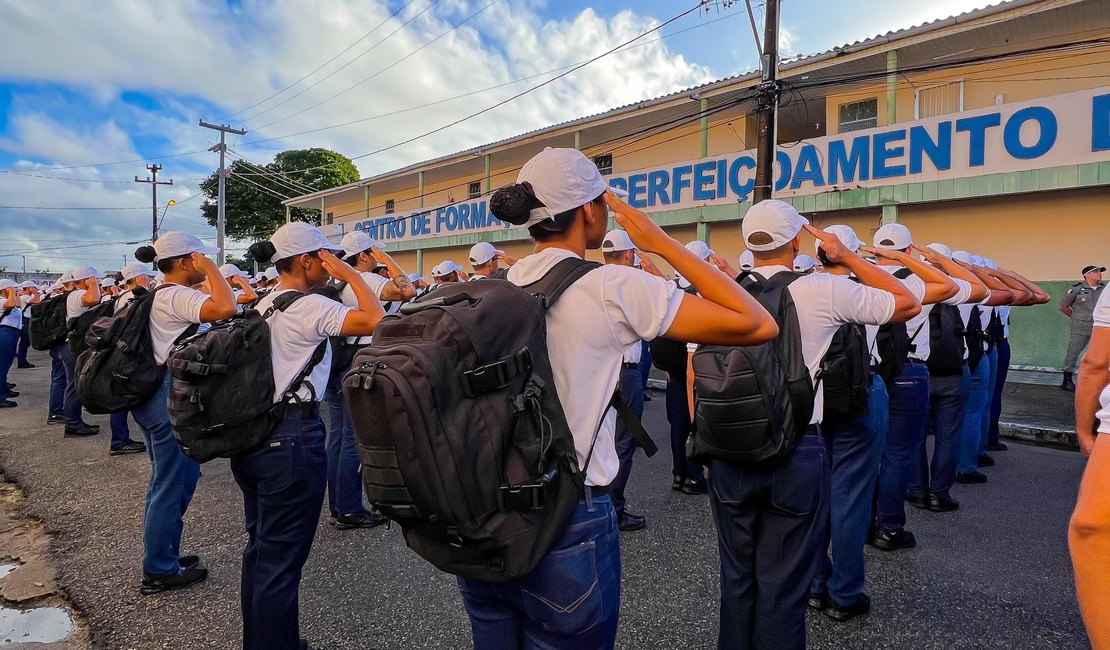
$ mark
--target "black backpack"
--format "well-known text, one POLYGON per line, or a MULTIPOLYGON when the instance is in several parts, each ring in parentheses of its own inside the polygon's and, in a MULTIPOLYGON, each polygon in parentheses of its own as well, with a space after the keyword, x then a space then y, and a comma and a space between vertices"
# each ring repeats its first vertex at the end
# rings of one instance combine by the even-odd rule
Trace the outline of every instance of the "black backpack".
POLYGON ((68 328, 67 341, 74 356, 78 356, 88 348, 85 341, 85 337, 92 324, 100 318, 111 316, 115 313, 116 297, 92 306, 79 316, 68 320, 68 328))
POLYGON ((585 472, 578 462, 573 439, 556 390, 547 351, 546 312, 575 281, 600 265, 575 258, 560 261, 540 281, 524 287, 494 279, 441 286, 379 322, 371 345, 360 351, 342 384, 356 434, 366 495, 379 512, 402 526, 408 547, 443 571, 469 578, 503 582, 529 574, 566 530, 567 523, 583 493, 585 472))
POLYGON ((982 326, 981 310, 977 305, 971 309, 964 335, 968 353, 967 364, 970 371, 975 372, 984 355, 984 344, 987 340, 987 335, 982 326))
POLYGON ((775 463, 789 457, 809 425, 814 409, 815 388, 802 354, 802 342, 796 308, 787 287, 803 275, 790 271, 782 271, 767 279, 753 273, 742 284, 773 316, 781 329, 779 335, 770 341, 756 346, 741 347, 701 345, 693 355, 696 430, 688 446, 689 457, 700 461, 715 459, 750 465, 775 463))
POLYGON ((930 375, 941 376, 962 375, 964 363, 964 328, 961 316, 956 306, 938 303, 933 306, 929 315, 930 333, 930 354, 927 363, 930 375))
POLYGON ((986 331, 989 350, 992 350, 1006 339, 1005 334, 1005 327, 999 314, 997 307, 992 310, 990 318, 986 327, 986 331))
POLYGON ((870 358, 865 326, 857 324, 842 324, 834 335, 829 349, 822 362, 819 379, 824 388, 824 410, 854 416, 868 412, 871 378, 870 358))
POLYGON ((30 340, 32 348, 42 351, 49 350, 65 343, 68 334, 67 319, 67 297, 72 292, 66 292, 50 298, 31 306, 30 340))
MULTIPOLYGON (((332 350, 331 365, 331 377, 341 376, 351 369, 355 355, 362 346, 357 343, 348 343, 347 337, 339 336, 328 338, 332 350)), ((311 290, 311 293, 322 295, 336 302, 342 302, 341 296, 342 292, 349 284, 345 281, 330 283, 323 287, 311 290)))
POLYGON ((130 410, 144 404, 164 382, 164 369, 155 363, 149 325, 154 294, 163 287, 150 291, 139 288, 134 290, 134 299, 117 313, 100 317, 89 326, 84 339, 85 350, 76 358, 76 385, 82 404, 90 413, 101 414, 130 410))
POLYGON ((166 362, 172 378, 169 413, 177 443, 186 455, 201 463, 220 457, 230 457, 256 448, 268 438, 274 426, 283 417, 285 404, 299 399, 296 394, 307 378, 326 353, 327 340, 321 342, 299 374, 285 391, 285 399, 276 404, 272 401, 275 391, 268 319, 277 311, 283 312, 306 294, 296 291, 288 291, 276 297, 264 314, 252 308, 213 324, 207 331, 180 340, 166 362))
MULTIPOLYGON (((683 381, 687 374, 688 358, 688 352, 687 343, 664 337, 658 337, 648 342, 653 366, 662 371, 667 373, 677 381, 683 381)), ((696 290, 692 286, 681 290, 696 296, 696 290)))
MULTIPOLYGON (((902 323, 888 323, 879 327, 875 343, 880 360, 877 371, 887 385, 891 385, 895 378, 900 374, 906 363, 910 352, 914 351, 913 339, 909 336, 906 324, 902 323)), ((914 274, 907 268, 902 268, 893 273, 894 277, 903 280, 914 274)))

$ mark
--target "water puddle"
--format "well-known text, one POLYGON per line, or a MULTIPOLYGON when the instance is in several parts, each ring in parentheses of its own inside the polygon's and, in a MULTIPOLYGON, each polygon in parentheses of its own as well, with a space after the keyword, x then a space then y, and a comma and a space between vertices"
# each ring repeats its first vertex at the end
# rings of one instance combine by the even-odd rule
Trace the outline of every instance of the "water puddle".
POLYGON ((0 606, 0 643, 51 643, 63 640, 73 632, 74 624, 68 612, 64 609, 57 607, 45 607, 23 610, 0 606))

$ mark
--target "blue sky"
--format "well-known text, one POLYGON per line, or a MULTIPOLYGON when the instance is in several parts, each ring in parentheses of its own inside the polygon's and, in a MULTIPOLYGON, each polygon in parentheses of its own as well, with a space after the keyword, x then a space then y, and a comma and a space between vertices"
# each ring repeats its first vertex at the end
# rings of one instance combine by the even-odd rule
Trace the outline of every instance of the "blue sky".
MULTIPOLYGON (((150 229, 150 186, 134 184, 133 177, 147 175, 143 161, 156 157, 175 186, 159 188, 159 200, 177 199, 162 227, 214 236, 199 214, 198 182, 215 168, 214 134, 197 127, 197 119, 225 120, 248 129, 248 135, 228 141, 237 155, 263 164, 283 149, 324 146, 353 157, 384 148, 470 114, 553 76, 550 71, 582 61, 622 43, 694 5, 693 0, 547 0, 177 0, 172 3, 144 3, 137 0, 0 0, 0 155, 0 266, 18 270, 26 255, 28 269, 64 270, 81 263, 116 269, 150 229), (301 135, 289 135, 403 110, 398 114, 301 135), (501 87, 425 108, 413 107, 496 86, 501 87), (333 62, 297 81, 338 54, 333 62)), ((743 3, 720 3, 662 28, 664 37, 605 59, 497 110, 417 142, 356 161, 362 174, 368 175, 753 68, 757 56, 743 3)), ((987 4, 981 0, 940 0, 930 3, 881 0, 785 0, 782 11, 783 45, 786 54, 810 53, 987 4)))

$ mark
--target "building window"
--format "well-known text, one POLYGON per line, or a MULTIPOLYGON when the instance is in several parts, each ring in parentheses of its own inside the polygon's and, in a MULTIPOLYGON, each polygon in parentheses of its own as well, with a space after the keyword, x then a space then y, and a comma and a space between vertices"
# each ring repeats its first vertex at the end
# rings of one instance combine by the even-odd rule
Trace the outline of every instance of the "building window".
POLYGON ((481 181, 474 181, 469 183, 468 190, 468 199, 476 199, 480 197, 482 192, 481 187, 481 181))
POLYGON ((604 154, 602 155, 596 156, 592 159, 602 175, 610 175, 612 172, 612 154, 604 154))
POLYGON ((838 132, 842 133, 872 128, 878 126, 877 116, 878 112, 877 98, 863 100, 841 104, 839 108, 839 127, 838 132))
POLYGON ((329 211, 326 215, 325 221, 325 225, 333 225, 334 221, 334 213, 329 211))
POLYGON ((959 112, 964 110, 963 81, 957 81, 920 88, 915 91, 915 119, 919 119, 959 112))
POLYGON ((385 202, 385 214, 393 214, 395 209, 395 204, 394 199, 387 199, 385 202))

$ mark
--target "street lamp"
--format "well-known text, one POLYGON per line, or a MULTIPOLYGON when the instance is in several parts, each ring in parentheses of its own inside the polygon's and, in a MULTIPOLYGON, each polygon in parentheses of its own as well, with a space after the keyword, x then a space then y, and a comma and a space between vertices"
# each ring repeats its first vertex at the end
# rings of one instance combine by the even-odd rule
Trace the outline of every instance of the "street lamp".
POLYGON ((159 231, 162 221, 163 221, 167 211, 168 211, 169 207, 176 205, 176 200, 169 200, 166 205, 160 218, 158 223, 159 227, 159 231))

